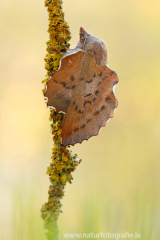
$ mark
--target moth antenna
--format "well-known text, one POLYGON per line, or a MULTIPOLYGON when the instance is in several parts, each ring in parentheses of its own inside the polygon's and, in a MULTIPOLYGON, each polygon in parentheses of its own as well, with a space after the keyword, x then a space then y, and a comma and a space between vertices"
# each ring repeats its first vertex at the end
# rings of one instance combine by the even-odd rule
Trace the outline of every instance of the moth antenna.
POLYGON ((85 45, 88 38, 89 37, 86 37, 83 44, 82 50, 84 50, 85 45))

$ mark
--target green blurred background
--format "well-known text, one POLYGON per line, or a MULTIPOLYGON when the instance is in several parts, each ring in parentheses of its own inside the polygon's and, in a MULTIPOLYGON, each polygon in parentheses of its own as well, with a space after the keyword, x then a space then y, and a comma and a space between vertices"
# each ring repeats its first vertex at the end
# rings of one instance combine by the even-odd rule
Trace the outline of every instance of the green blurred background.
MULTIPOLYGON (((99 135, 72 147, 74 153, 77 153, 82 162, 73 174, 73 184, 67 184, 65 196, 62 201, 63 211, 59 219, 60 239, 64 239, 62 233, 105 232, 119 233, 128 231, 132 233, 139 232, 144 240, 158 240, 160 235, 160 149, 159 145, 160 137, 160 0, 154 0, 94 0, 64 0, 63 9, 65 13, 65 19, 69 24, 72 34, 72 38, 70 42, 72 47, 77 43, 80 25, 89 32, 105 41, 108 49, 109 57, 109 66, 118 73, 120 81, 115 90, 119 104, 114 116, 100 132, 99 135)), ((48 38, 48 15, 43 0, 9 0, 0 2, 0 78, 0 212, 0 240, 44 240, 45 236, 39 210, 42 204, 47 201, 49 181, 45 173, 50 161, 52 142, 52 137, 50 133, 49 111, 45 106, 42 94, 42 81, 46 73, 43 59, 46 53, 46 42, 48 38)))

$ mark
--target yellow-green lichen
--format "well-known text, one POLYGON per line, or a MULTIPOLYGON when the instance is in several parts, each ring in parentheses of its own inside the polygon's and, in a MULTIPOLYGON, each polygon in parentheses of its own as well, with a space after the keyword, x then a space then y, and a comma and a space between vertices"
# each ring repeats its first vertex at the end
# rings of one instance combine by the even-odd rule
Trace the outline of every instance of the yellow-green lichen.
MULTIPOLYGON (((64 195, 64 188, 67 182, 71 183, 73 178, 71 173, 73 172, 81 161, 77 157, 75 154, 74 156, 69 148, 63 147, 61 143, 61 125, 63 120, 64 114, 58 113, 53 109, 50 110, 51 131, 53 138, 54 145, 53 145, 50 165, 47 169, 47 173, 49 177, 51 184, 48 192, 49 196, 48 198, 48 202, 43 205, 41 209, 41 215, 44 221, 44 226, 48 231, 46 234, 48 239, 58 239, 58 229, 57 220, 60 212, 62 212, 61 209, 62 204, 59 202, 64 195)), ((64 53, 69 46, 68 42, 71 37, 69 29, 68 24, 64 19, 64 14, 62 11, 62 0, 45 0, 45 5, 47 8, 49 15, 49 26, 48 31, 49 35, 49 39, 47 42, 47 53, 44 59, 45 61, 45 68, 47 71, 45 78, 42 82, 44 85, 43 94, 46 88, 46 83, 49 79, 51 75, 54 71, 58 69, 60 60, 62 56, 59 52, 64 53)))

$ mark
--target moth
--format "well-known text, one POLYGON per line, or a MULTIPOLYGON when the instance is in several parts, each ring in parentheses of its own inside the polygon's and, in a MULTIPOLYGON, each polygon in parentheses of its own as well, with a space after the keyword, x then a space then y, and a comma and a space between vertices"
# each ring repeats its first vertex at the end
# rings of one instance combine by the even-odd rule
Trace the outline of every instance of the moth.
POLYGON ((90 137, 98 135, 100 128, 105 126, 109 118, 113 117, 114 111, 118 104, 118 102, 114 94, 113 89, 114 85, 119 81, 116 73, 108 67, 108 57, 106 45, 103 41, 87 32, 81 26, 79 36, 79 41, 75 48, 64 54, 64 55, 61 59, 59 69, 52 74, 46 85, 47 89, 44 95, 47 100, 47 106, 54 108, 58 112, 64 112, 65 114, 62 124, 62 132, 61 134, 63 146, 73 145, 77 143, 80 143, 84 140, 88 140, 90 137))

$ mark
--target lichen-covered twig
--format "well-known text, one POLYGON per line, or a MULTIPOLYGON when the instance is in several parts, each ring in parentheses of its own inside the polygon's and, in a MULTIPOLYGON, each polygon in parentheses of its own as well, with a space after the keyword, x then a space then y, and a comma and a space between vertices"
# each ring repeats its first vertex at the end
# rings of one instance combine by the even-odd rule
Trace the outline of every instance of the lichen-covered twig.
MULTIPOLYGON (((48 240, 58 240, 58 226, 57 222, 60 212, 62 212, 61 207, 62 205, 60 201, 64 195, 64 188, 67 182, 71 183, 72 177, 72 173, 76 168, 81 161, 77 157, 77 155, 73 155, 69 147, 63 147, 61 143, 61 125, 63 120, 64 114, 62 113, 58 113, 53 109, 50 110, 51 132, 53 136, 54 146, 53 145, 51 160, 50 165, 47 169, 47 174, 49 174, 49 178, 51 183, 48 193, 49 193, 48 202, 43 205, 41 209, 41 215, 44 221, 44 227, 48 230, 46 234, 48 240)), ((44 85, 43 94, 46 88, 46 83, 50 77, 53 72, 57 70, 59 66, 59 62, 62 56, 61 53, 65 53, 67 48, 69 48, 69 43, 67 42, 71 39, 69 28, 67 23, 64 19, 64 14, 62 11, 62 0, 45 0, 45 6, 47 7, 49 15, 49 30, 48 28, 49 36, 49 41, 47 41, 47 52, 45 59, 45 67, 47 71, 46 78, 41 82, 45 84, 44 85)))

